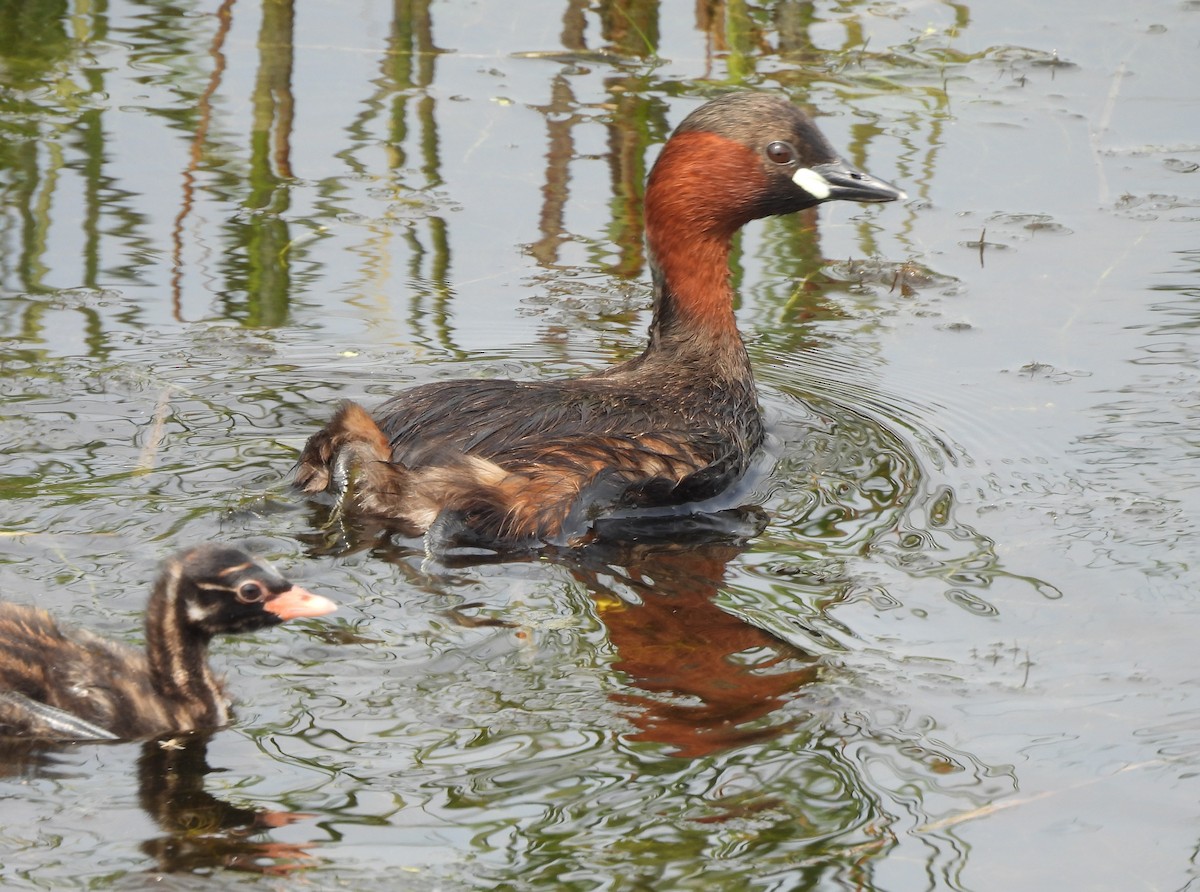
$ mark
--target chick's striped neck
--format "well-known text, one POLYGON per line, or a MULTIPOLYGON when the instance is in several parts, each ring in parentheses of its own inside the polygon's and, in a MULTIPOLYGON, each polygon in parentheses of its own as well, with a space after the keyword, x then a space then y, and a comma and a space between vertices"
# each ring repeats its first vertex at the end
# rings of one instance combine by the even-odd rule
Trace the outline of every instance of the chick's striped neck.
POLYGON ((207 651, 211 637, 199 624, 201 606, 187 595, 194 590, 194 585, 184 579, 181 566, 177 561, 172 561, 156 585, 146 617, 146 646, 154 688, 161 696, 170 702, 186 705, 188 711, 206 724, 221 725, 228 720, 228 711, 219 685, 208 664, 207 651))

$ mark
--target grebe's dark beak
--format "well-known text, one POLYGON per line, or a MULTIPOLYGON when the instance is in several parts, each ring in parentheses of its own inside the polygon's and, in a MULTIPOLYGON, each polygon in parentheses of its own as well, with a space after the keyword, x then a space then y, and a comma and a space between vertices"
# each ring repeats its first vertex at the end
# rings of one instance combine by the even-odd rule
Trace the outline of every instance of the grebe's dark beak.
POLYGON ((839 160, 798 170, 792 177, 795 184, 821 201, 844 200, 863 202, 883 202, 907 199, 906 193, 892 185, 857 169, 839 160))

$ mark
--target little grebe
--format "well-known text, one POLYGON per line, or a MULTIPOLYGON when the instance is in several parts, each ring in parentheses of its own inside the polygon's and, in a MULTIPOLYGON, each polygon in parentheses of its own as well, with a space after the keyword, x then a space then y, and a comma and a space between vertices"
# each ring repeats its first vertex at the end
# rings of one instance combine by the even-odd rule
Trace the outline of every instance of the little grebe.
POLYGON ((342 406, 325 428, 310 438, 300 457, 295 483, 308 493, 331 492, 342 509, 395 520, 408 533, 436 532, 446 542, 498 547, 543 542, 580 544, 595 517, 618 510, 681 505, 717 495, 744 472, 764 436, 750 362, 735 321, 728 263, 732 236, 752 219, 795 212, 835 199, 882 203, 906 197, 902 191, 846 164, 805 114, 780 97, 740 92, 717 98, 689 114, 664 146, 648 180, 644 198, 645 228, 655 292, 648 348, 636 358, 582 377, 547 381, 455 380, 418 386, 388 400, 372 414, 351 401, 342 406))
POLYGON ((84 630, 60 628, 49 614, 37 608, 0 603, 0 735, 49 739, 126 739, 221 726, 229 720, 229 701, 207 662, 207 648, 213 635, 253 631, 291 619, 324 615, 336 609, 335 603, 291 584, 265 563, 231 547, 204 545, 180 553, 167 561, 148 602, 144 653, 84 630))

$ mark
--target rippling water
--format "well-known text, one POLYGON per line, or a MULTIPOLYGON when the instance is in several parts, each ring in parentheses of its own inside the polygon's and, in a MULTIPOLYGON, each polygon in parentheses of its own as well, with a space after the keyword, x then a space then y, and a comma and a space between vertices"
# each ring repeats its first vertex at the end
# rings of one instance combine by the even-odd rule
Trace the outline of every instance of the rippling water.
POLYGON ((1200 752, 1195 571, 1200 198, 1195 4, 770 4, 752 7, 407 4, 316 7, 230 4, 0 4, 0 593, 125 640, 139 641, 140 614, 157 561, 183 544, 215 538, 246 541, 341 610, 215 648, 238 702, 236 724, 205 739, 41 749, 0 746, 0 885, 7 889, 338 886, 428 889, 1185 889, 1196 883, 1196 768, 1200 752), (739 315, 760 381, 769 437, 760 461, 714 517, 680 534, 500 563, 469 553, 438 555, 369 525, 340 525, 286 486, 297 450, 343 397, 378 403, 402 386, 455 377, 540 377, 602 366, 640 351, 648 316, 640 199, 645 173, 670 128, 705 96, 729 84, 779 91, 809 106, 847 158, 910 192, 903 206, 837 206, 748 228, 734 257, 739 315))

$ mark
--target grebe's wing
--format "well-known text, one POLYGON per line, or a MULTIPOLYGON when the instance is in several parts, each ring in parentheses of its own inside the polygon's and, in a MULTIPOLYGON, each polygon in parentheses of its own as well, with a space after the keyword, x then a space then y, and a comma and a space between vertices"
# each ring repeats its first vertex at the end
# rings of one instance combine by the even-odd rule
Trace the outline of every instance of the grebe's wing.
POLYGON ((120 738, 105 729, 66 711, 32 699, 16 691, 0 691, 0 729, 20 729, 20 736, 54 740, 116 740, 120 738))

